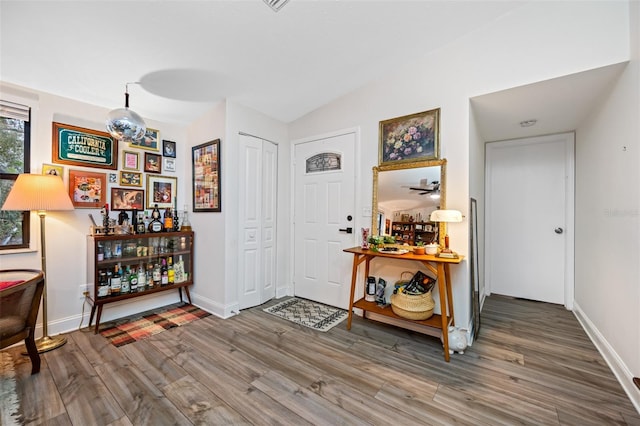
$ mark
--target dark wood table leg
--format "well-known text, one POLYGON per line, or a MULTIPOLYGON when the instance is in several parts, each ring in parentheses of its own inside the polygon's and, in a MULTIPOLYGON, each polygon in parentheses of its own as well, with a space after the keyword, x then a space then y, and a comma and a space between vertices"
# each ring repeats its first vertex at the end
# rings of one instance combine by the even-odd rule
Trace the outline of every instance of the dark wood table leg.
POLYGON ((102 311, 104 305, 100 304, 99 306, 98 304, 96 322, 94 332, 94 334, 97 334, 99 330, 99 326, 101 317, 102 311))
MULTIPOLYGON (((184 289, 186 295, 188 300, 189 304, 193 304, 192 303, 189 290, 187 286, 185 286, 184 289)), ((182 292, 181 294, 181 302, 182 300, 182 292)), ((182 287, 179 289, 182 290, 182 287)))

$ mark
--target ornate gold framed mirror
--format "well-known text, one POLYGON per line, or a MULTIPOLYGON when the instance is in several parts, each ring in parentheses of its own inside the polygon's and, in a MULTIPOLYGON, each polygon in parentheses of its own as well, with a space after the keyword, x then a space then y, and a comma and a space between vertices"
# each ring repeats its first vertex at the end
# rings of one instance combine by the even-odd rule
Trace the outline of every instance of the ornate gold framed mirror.
POLYGON ((393 237, 396 244, 407 244, 412 246, 421 242, 425 244, 433 242, 443 245, 446 232, 446 223, 431 223, 429 218, 432 211, 438 209, 446 209, 446 159, 440 159, 406 163, 373 166, 372 230, 371 235, 393 237))

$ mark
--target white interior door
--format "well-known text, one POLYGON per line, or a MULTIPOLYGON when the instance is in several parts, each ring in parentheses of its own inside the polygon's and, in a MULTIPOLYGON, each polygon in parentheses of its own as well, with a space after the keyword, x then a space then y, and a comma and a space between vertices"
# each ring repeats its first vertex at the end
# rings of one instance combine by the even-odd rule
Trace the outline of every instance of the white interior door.
POLYGON ((355 203, 355 132, 303 143, 296 144, 294 150, 294 290, 296 296, 343 308, 348 308, 350 285, 352 256, 344 253, 342 249, 354 246, 356 232, 354 223, 355 203), (352 233, 341 231, 351 227, 352 233))
POLYGON ((240 219, 238 269, 239 295, 238 293, 239 308, 243 309, 259 305, 275 297, 276 277, 276 255, 277 179, 277 145, 248 135, 240 135, 239 174, 241 178, 239 209, 240 219))
POLYGON ((485 217, 486 223, 486 265, 485 269, 487 290, 493 293, 559 304, 571 304, 573 299, 573 133, 490 143, 486 145, 486 188, 487 192, 485 217))

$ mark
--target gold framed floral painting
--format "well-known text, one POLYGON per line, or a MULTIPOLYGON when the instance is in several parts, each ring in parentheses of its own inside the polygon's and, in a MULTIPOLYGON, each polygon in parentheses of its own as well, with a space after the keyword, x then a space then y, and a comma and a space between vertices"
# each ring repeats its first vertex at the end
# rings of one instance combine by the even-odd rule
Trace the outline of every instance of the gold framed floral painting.
POLYGON ((439 127, 440 108, 386 120, 379 123, 379 165, 403 162, 411 162, 425 160, 438 159, 440 155, 439 127))

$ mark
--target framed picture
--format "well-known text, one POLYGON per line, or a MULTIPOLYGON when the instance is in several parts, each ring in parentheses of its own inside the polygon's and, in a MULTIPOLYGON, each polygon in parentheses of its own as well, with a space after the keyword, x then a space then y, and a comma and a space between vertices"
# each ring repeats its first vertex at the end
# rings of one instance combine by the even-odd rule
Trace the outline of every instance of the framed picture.
POLYGON ((162 157, 158 154, 149 153, 145 153, 144 160, 145 158, 144 168, 144 172, 153 173, 161 173, 161 166, 162 168, 161 159, 162 157))
POLYGON ((120 171, 120 186, 129 186, 142 187, 142 173, 134 172, 120 171))
POLYGON ((176 162, 175 158, 172 158, 166 157, 164 158, 163 159, 163 170, 167 172, 175 172, 176 170, 176 162))
POLYGON ((174 208, 177 197, 177 177, 147 175, 147 184, 146 188, 147 192, 146 196, 147 196, 146 208, 151 209, 156 203, 160 209, 169 208, 174 208))
POLYGON ((115 173, 109 173, 109 183, 117 183, 117 174, 115 173))
POLYGON ((42 167, 42 174, 49 174, 58 176, 63 179, 64 168, 62 166, 58 166, 49 164, 43 164, 42 167))
POLYGON ((220 138, 216 140, 199 145, 192 148, 193 188, 193 212, 221 212, 220 160, 220 138))
POLYGON ((176 142, 171 141, 167 140, 163 140, 163 156, 167 157, 176 158, 176 142))
POLYGON ((136 152, 123 150, 123 154, 122 167, 124 170, 128 170, 139 171, 139 154, 136 152))
POLYGON ((147 128, 144 137, 138 141, 134 141, 129 143, 129 147, 133 147, 153 151, 159 151, 159 131, 155 129, 147 128))
POLYGON ((379 125, 379 165, 401 162, 410 162, 423 160, 438 159, 440 154, 439 127, 440 109, 435 109, 406 116, 381 121, 379 125))
POLYGON ((108 133, 55 122, 53 122, 53 138, 52 161, 55 163, 116 170, 118 165, 117 157, 118 155, 118 141, 111 137, 108 133))
POLYGON ((124 188, 111 188, 111 210, 144 210, 144 190, 140 189, 124 188))
POLYGON ((71 169, 69 172, 69 195, 75 208, 101 208, 106 202, 106 193, 107 189, 106 174, 102 173, 89 172, 81 170, 75 170, 71 169))

